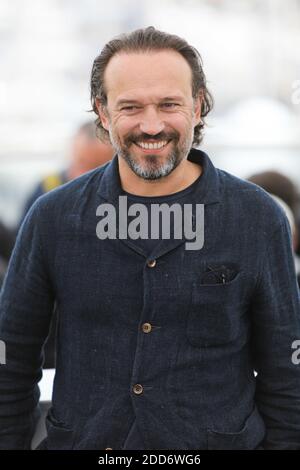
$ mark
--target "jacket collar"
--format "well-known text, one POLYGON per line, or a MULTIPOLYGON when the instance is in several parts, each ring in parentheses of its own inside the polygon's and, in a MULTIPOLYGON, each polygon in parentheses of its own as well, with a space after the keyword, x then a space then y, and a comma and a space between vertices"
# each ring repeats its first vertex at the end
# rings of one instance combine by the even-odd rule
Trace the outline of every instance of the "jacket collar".
MULTIPOLYGON (((194 202, 205 204, 212 204, 220 201, 220 186, 219 175, 217 170, 208 156, 205 152, 195 149, 191 149, 187 159, 202 166, 202 174, 200 178, 199 183, 193 194, 194 196, 194 202)), ((108 202, 114 203, 123 193, 119 173, 118 157, 116 154, 111 162, 106 166, 97 191, 100 196, 108 202)))
MULTIPOLYGON (((199 182, 195 189, 191 194, 191 204, 202 204, 206 205, 220 202, 220 180, 218 171, 214 166, 207 154, 199 150, 191 149, 187 159, 202 166, 202 174, 200 177, 199 182)), ((119 173, 118 158, 116 154, 112 161, 106 166, 97 191, 97 194, 107 202, 112 203, 115 207, 118 218, 119 207, 118 209, 119 196, 124 195, 121 185, 119 173)), ((164 239, 159 241, 150 256, 142 250, 139 244, 134 243, 130 238, 120 240, 135 252, 147 259, 157 259, 188 241, 183 235, 182 239, 164 239)), ((193 230, 196 230, 196 222, 193 216, 193 230)))

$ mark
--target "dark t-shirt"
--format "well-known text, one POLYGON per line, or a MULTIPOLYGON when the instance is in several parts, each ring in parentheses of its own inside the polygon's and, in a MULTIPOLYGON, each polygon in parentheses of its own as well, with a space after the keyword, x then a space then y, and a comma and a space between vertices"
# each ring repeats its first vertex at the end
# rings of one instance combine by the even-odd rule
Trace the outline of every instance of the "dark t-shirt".
MULTIPOLYGON (((167 204, 169 208, 174 204, 180 204, 183 215, 184 204, 190 204, 192 199, 191 194, 195 189, 199 182, 201 174, 192 184, 183 190, 166 196, 144 197, 131 194, 123 191, 123 195, 127 197, 128 210, 134 204, 143 204, 147 210, 148 216, 148 223, 147 238, 138 238, 132 241, 139 246, 149 257, 156 246, 163 238, 163 232, 162 215, 160 215, 160 223, 157 230, 158 238, 151 238, 153 226, 153 222, 156 224, 157 220, 155 217, 151 217, 151 206, 156 205, 167 204)), ((170 239, 174 239, 174 217, 172 212, 170 212, 170 239)), ((140 214, 138 213, 133 216, 128 216, 128 226, 140 214)), ((193 208, 193 214, 194 212, 194 206, 193 208)))

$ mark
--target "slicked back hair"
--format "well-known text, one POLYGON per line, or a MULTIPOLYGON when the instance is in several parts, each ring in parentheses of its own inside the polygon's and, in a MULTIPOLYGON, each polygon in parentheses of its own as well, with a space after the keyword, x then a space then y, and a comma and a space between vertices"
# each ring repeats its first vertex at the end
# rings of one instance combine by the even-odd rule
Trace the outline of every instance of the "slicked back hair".
MULTIPOLYGON (((213 107, 213 98, 206 85, 206 78, 202 66, 202 60, 198 51, 186 41, 178 36, 158 30, 151 26, 146 28, 136 30, 130 33, 121 35, 108 42, 94 61, 92 69, 90 86, 91 92, 90 94, 93 111, 98 115, 98 111, 96 105, 96 97, 100 100, 101 105, 105 107, 107 104, 107 95, 105 87, 104 76, 106 68, 110 60, 115 54, 124 52, 125 53, 149 52, 167 50, 173 50, 181 54, 190 66, 192 73, 192 93, 194 100, 201 94, 202 98, 201 113, 201 122, 194 129, 194 135, 193 146, 199 145, 203 138, 204 119, 213 107)), ((109 140, 109 135, 107 130, 103 128, 100 118, 98 117, 95 122, 97 129, 97 133, 102 140, 109 140)))

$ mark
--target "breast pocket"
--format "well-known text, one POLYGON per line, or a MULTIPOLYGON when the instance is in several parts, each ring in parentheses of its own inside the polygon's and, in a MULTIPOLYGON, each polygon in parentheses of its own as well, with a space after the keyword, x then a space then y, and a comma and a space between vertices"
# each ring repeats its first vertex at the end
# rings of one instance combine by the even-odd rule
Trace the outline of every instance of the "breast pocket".
POLYGON ((241 317, 243 312, 243 304, 241 294, 241 273, 238 273, 234 279, 228 283, 202 285, 195 281, 192 288, 192 299, 187 324, 187 338, 192 345, 198 347, 203 347, 216 346, 229 343, 235 340, 239 334, 241 317))

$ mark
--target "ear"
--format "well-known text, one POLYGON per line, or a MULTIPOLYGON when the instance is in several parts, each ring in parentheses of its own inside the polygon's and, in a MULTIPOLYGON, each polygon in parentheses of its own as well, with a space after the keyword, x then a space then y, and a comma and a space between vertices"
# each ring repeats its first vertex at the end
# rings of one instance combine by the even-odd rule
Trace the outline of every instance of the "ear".
POLYGON ((201 119, 201 112, 203 96, 202 90, 194 100, 194 117, 195 125, 197 125, 200 123, 201 119))
POLYGON ((95 101, 98 112, 99 117, 104 128, 104 129, 108 131, 109 129, 109 122, 107 108, 102 104, 101 103, 99 97, 98 99, 97 97, 95 101))

